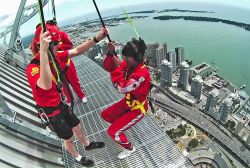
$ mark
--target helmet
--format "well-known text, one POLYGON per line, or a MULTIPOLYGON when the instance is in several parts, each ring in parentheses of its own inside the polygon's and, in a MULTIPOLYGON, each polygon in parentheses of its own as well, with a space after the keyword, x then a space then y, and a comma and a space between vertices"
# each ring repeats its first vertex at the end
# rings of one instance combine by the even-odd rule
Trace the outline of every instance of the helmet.
MULTIPOLYGON (((46 26, 46 29, 49 33, 51 37, 52 42, 55 41, 59 41, 61 40, 60 35, 60 33, 57 27, 53 25, 48 24, 44 25, 46 26)), ((38 53, 39 50, 40 36, 42 29, 42 27, 40 26, 38 26, 35 32, 34 38, 32 44, 32 50, 35 54, 38 53)))

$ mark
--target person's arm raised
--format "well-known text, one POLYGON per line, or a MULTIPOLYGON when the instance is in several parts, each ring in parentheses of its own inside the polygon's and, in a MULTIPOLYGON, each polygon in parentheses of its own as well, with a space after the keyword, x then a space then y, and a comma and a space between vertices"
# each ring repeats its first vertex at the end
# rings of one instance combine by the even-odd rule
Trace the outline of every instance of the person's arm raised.
POLYGON ((49 32, 44 32, 46 33, 41 33, 40 38, 40 77, 37 82, 37 86, 45 90, 49 90, 52 86, 52 74, 49 63, 48 54, 48 50, 49 44, 51 41, 51 36, 49 36, 49 32))
POLYGON ((108 29, 106 28, 105 28, 101 30, 95 38, 94 40, 94 38, 90 40, 85 42, 73 49, 69 50, 69 55, 71 58, 75 57, 84 53, 90 49, 92 47, 98 42, 102 40, 106 37, 108 33, 108 29))

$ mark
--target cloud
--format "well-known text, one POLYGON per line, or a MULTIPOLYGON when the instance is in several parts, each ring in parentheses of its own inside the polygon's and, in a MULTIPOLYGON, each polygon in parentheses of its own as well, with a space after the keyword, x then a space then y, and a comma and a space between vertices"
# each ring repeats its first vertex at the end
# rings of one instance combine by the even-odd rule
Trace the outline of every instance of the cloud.
POLYGON ((80 0, 56 0, 58 1, 55 0, 55 5, 58 6, 62 5, 69 2, 71 3, 80 2, 80 0))

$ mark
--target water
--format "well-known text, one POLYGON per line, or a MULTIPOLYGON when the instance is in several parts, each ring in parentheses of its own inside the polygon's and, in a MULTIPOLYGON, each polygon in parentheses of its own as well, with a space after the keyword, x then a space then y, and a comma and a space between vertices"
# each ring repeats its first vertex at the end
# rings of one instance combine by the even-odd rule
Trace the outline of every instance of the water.
MULTIPOLYGON (((157 14, 149 14, 149 17, 145 19, 134 21, 140 35, 147 43, 160 42, 168 42, 168 48, 171 50, 178 46, 183 46, 185 49, 185 57, 193 61, 193 65, 204 62, 210 63, 211 61, 215 61, 215 66, 219 68, 218 73, 237 86, 240 86, 244 84, 247 86, 246 90, 249 95, 250 93, 250 32, 235 26, 225 24, 221 23, 203 22, 176 20, 165 21, 155 20, 151 17, 158 15, 187 15, 208 16, 250 23, 250 19, 246 16, 246 11, 242 9, 229 7, 225 6, 221 7, 210 6, 195 8, 195 10, 207 10, 217 12, 213 14, 205 14, 172 12, 157 14)), ((135 36, 129 24, 125 24, 110 28, 111 36, 114 40, 123 41, 130 39, 135 36)), ((192 9, 192 8, 180 8, 178 9, 192 9)), ((250 17, 250 10, 249 15, 250 17)))

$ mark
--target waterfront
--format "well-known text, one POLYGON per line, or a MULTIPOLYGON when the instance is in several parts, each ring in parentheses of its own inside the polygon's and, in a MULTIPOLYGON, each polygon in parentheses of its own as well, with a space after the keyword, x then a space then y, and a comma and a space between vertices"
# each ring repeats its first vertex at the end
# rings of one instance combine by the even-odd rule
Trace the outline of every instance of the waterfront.
MULTIPOLYGON (((215 65, 214 66, 219 68, 218 73, 226 79, 230 81, 239 87, 244 84, 246 84, 246 91, 250 94, 250 76, 248 73, 250 70, 250 32, 243 29, 221 23, 200 22, 179 20, 162 21, 153 19, 151 16, 145 19, 136 21, 135 24, 140 34, 140 36, 144 38, 147 43, 160 42, 168 42, 168 48, 173 50, 177 46, 183 46, 185 49, 185 57, 193 61, 194 65, 204 62, 209 62, 214 61, 215 65)), ((124 41, 134 36, 133 32, 128 24, 125 24, 110 28, 111 36, 118 41, 124 41)))

